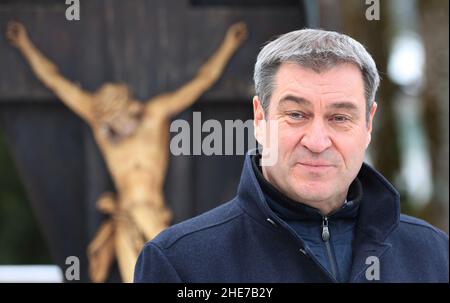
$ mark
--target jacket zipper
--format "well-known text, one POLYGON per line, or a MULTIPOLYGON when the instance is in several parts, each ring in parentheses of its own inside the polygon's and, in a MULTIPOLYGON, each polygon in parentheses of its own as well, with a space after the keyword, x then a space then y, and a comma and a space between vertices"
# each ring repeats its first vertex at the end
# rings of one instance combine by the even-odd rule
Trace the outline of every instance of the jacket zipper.
MULTIPOLYGON (((286 223, 280 219, 279 219, 276 215, 271 217, 277 222, 274 224, 277 224, 285 228, 288 232, 295 240, 301 242, 299 243, 303 243, 303 241, 291 227, 286 223)), ((325 266, 320 263, 308 249, 301 248, 300 250, 304 255, 306 251, 307 256, 312 259, 321 270, 329 275, 329 272, 325 266)), ((333 282, 340 282, 336 279, 337 278, 333 275, 329 277, 331 278, 333 282)))
POLYGON ((329 240, 331 236, 328 224, 328 217, 323 215, 322 220, 322 241, 323 239, 325 245, 329 263, 330 263, 331 272, 334 278, 337 280, 337 265, 335 257, 332 251, 331 245, 329 240))

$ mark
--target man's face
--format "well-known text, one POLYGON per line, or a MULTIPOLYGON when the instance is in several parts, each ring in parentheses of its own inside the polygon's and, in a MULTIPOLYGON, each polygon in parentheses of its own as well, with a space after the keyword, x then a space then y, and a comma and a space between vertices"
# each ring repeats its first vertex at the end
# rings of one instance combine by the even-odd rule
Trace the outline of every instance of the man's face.
POLYGON ((264 177, 282 192, 293 199, 319 209, 323 214, 327 214, 340 206, 345 200, 349 186, 360 170, 366 149, 371 139, 372 122, 376 109, 376 102, 371 109, 368 122, 366 118, 366 105, 362 75, 360 70, 355 64, 343 63, 321 73, 305 68, 293 63, 282 63, 275 77, 275 84, 266 118, 258 96, 255 96, 253 103, 254 107, 256 137, 264 150, 266 144, 265 135, 268 131, 269 125, 260 122, 266 119, 277 124, 278 134, 277 147, 278 159, 274 165, 262 166, 264 177))
POLYGON ((97 95, 96 108, 101 118, 103 124, 107 125, 112 131, 120 137, 126 137, 131 135, 139 125, 139 118, 143 108, 142 104, 136 101, 130 99, 127 86, 122 84, 105 84, 100 89, 97 95))

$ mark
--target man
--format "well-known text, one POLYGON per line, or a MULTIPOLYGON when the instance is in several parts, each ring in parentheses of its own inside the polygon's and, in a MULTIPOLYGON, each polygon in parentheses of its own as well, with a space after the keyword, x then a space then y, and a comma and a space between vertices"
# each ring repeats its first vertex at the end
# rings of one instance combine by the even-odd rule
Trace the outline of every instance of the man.
POLYGON ((372 125, 377 106, 374 100, 380 80, 374 61, 361 44, 349 37, 335 32, 306 29, 288 33, 266 45, 258 55, 254 75, 256 95, 253 100, 255 135, 262 148, 263 155, 247 153, 237 196, 229 202, 195 218, 168 228, 145 246, 140 255, 135 270, 135 282, 448 282, 448 235, 421 220, 400 214, 398 193, 386 179, 362 160, 371 139, 372 125), (276 140, 268 140, 270 128, 275 123, 277 132, 276 140), (277 161, 268 161, 276 154, 277 161))

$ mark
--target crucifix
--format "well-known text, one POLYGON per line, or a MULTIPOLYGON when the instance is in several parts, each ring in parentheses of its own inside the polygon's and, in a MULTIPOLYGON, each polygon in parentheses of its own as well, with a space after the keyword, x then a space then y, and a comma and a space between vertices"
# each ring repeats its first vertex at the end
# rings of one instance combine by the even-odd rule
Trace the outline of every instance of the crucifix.
POLYGON ((94 92, 89 92, 62 76, 55 65, 39 51, 29 38, 25 27, 19 22, 12 21, 7 24, 6 36, 10 43, 17 48, 28 62, 36 76, 68 107, 89 125, 110 173, 117 192, 105 192, 97 199, 97 209, 110 216, 100 227, 88 247, 89 269, 91 279, 95 282, 103 282, 107 278, 112 262, 117 259, 123 282, 132 282, 135 262, 145 242, 150 240, 169 225, 172 216, 164 201, 163 188, 168 163, 169 127, 170 119, 190 106, 219 79, 228 61, 249 35, 244 22, 235 23, 229 27, 221 44, 212 56, 203 64, 194 78, 173 92, 164 93, 143 102, 134 99, 126 85, 122 83, 106 83, 94 92))

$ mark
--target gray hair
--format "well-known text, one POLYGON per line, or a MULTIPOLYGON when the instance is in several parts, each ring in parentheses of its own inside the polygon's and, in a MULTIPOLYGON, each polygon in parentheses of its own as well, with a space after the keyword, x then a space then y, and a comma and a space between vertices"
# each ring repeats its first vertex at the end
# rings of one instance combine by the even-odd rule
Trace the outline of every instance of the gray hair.
POLYGON ((259 53, 255 64, 254 77, 255 90, 261 101, 264 111, 267 113, 271 96, 274 88, 275 76, 280 65, 285 62, 292 62, 306 68, 310 68, 317 72, 325 71, 341 63, 352 63, 357 65, 361 69, 364 84, 366 103, 366 112, 367 120, 380 82, 380 78, 374 60, 361 43, 346 35, 337 32, 314 29, 303 29, 290 32, 282 35, 275 40, 267 44, 259 53))

